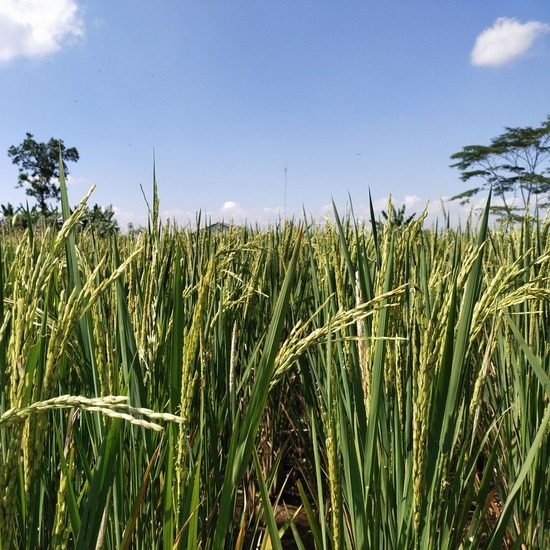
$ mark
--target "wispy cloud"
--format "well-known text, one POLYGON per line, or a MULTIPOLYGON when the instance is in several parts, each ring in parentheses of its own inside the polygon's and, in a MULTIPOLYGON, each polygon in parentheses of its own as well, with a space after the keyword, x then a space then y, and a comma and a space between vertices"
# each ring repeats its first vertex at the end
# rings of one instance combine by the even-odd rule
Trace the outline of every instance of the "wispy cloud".
MULTIPOLYGON (((226 201, 218 209, 210 210, 204 210, 200 212, 184 210, 179 208, 165 209, 161 208, 160 217, 163 222, 171 222, 180 227, 190 226, 194 228, 200 215, 200 220, 203 225, 218 222, 230 223, 238 225, 248 224, 252 226, 256 225, 266 227, 276 223, 281 219, 283 210, 281 207, 265 207, 248 209, 244 208, 235 201, 226 201)), ((125 230, 130 223, 135 227, 143 227, 147 225, 147 213, 144 208, 138 212, 134 211, 129 211, 114 204, 113 209, 120 226, 125 230)), ((301 219, 301 215, 290 213, 296 217, 301 219)))
POLYGON ((209 213, 209 217, 214 221, 222 221, 240 224, 246 223, 251 224, 267 225, 276 222, 281 218, 283 210, 281 207, 266 207, 251 209, 244 209, 241 205, 234 201, 226 201, 218 211, 209 213))
POLYGON ((478 36, 471 54, 471 64, 478 66, 500 66, 511 62, 525 55, 538 37, 550 31, 550 25, 539 21, 531 21, 523 24, 513 18, 502 17, 497 19, 492 26, 482 31, 478 36))
MULTIPOLYGON (((441 228, 448 221, 453 228, 471 218, 475 222, 479 220, 486 205, 487 198, 483 196, 474 197, 470 203, 463 205, 447 196, 429 199, 423 198, 416 195, 405 195, 401 197, 391 197, 394 208, 406 207, 405 213, 407 217, 414 214, 418 217, 426 212, 424 227, 430 228, 437 222, 441 228)), ((200 220, 202 225, 218 222, 263 227, 273 226, 283 219, 283 207, 244 208, 235 201, 227 201, 217 209, 200 212, 200 220)), ((198 219, 198 213, 175 208, 161 211, 160 215, 163 222, 171 221, 179 227, 195 227, 198 219)), ((126 229, 130 222, 135 227, 145 227, 147 223, 147 213, 143 210, 139 212, 131 212, 113 205, 116 218, 121 228, 126 229)), ((314 210, 306 210, 308 222, 312 221, 321 224, 334 219, 334 210, 331 202, 314 210)), ((371 216, 369 203, 353 203, 353 218, 370 223, 371 216)), ((373 208, 376 221, 383 221, 382 211, 387 211, 390 197, 373 198, 373 208)), ((339 216, 343 218, 351 214, 352 209, 350 204, 338 204, 337 208, 339 216)), ((287 218, 297 221, 303 221, 303 211, 287 212, 287 218)), ((504 204, 500 197, 493 197, 491 206, 500 206, 504 204)), ((519 198, 507 197, 508 204, 519 206, 519 198)))
POLYGON ((220 211, 222 214, 224 213, 228 215, 232 216, 241 212, 241 210, 239 204, 233 201, 226 201, 221 208, 220 211))
POLYGON ((39 57, 56 53, 67 40, 83 37, 84 33, 84 23, 77 2, 73 0, 35 0, 31 1, 11 0, 2 0, 0 4, 0 63, 7 63, 19 57, 39 57))
POLYGON ((138 213, 126 210, 116 206, 113 206, 114 215, 120 226, 123 230, 126 230, 130 223, 136 228, 141 227, 146 227, 147 225, 148 217, 146 212, 142 211, 138 213))

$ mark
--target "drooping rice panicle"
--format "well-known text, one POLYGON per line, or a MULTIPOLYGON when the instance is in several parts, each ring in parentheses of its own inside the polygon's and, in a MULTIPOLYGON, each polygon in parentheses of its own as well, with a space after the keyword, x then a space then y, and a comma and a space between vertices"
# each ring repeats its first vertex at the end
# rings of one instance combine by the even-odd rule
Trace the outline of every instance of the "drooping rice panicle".
POLYGON ((303 228, 290 220, 268 228, 237 227, 208 228, 199 216, 194 227, 160 223, 156 190, 147 228, 104 240, 78 227, 84 206, 66 210, 62 230, 0 228, 0 540, 3 547, 127 547, 258 548, 269 535, 273 548, 292 540, 299 547, 313 540, 317 548, 382 548, 549 547, 550 471, 549 425, 550 219, 526 219, 520 224, 502 227, 474 223, 473 216, 462 228, 426 229, 424 214, 408 224, 373 219, 367 224, 350 213, 319 223, 304 218, 303 228))

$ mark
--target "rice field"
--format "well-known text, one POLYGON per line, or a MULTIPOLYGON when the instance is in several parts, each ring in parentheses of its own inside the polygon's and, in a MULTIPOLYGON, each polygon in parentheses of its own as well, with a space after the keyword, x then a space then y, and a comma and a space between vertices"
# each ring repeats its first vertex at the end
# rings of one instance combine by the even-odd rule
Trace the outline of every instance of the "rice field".
POLYGON ((347 215, 319 225, 308 219, 260 229, 233 226, 227 231, 211 231, 198 219, 195 227, 179 228, 159 222, 156 188, 147 229, 106 239, 79 228, 82 206, 70 214, 62 180, 64 227, 14 233, 3 227, 0 244, 0 548, 266 549, 271 548, 363 549, 550 548, 550 246, 548 220, 526 218, 521 225, 490 227, 487 213, 475 224, 470 220, 460 228, 425 228, 423 215, 408 225, 372 225, 347 215))

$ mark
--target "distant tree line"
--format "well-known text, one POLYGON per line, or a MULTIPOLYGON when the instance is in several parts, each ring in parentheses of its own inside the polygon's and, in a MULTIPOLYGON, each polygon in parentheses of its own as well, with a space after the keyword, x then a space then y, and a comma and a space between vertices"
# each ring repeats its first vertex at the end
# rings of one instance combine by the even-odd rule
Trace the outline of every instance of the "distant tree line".
MULTIPOLYGON (((550 114, 538 127, 506 127, 502 134, 492 139, 489 145, 467 145, 451 156, 451 167, 459 169, 462 182, 476 182, 474 186, 454 196, 451 200, 458 200, 463 204, 468 203, 478 194, 491 189, 495 197, 501 200, 492 206, 492 211, 503 219, 514 220, 520 218, 530 207, 545 208, 550 207, 550 114)), ((25 189, 25 193, 37 203, 32 206, 1 204, 1 222, 25 227, 30 224, 55 222, 59 217, 58 201, 60 197, 59 176, 60 152, 65 175, 69 174, 67 163, 79 161, 79 151, 74 147, 67 148, 61 139, 52 138, 46 143, 37 142, 31 133, 27 133, 23 143, 8 148, 8 155, 19 170, 17 186, 25 189)), ((118 232, 119 228, 112 206, 102 207, 97 204, 87 208, 82 225, 91 228, 102 235, 118 232)), ((414 218, 415 214, 407 216, 403 207, 382 213, 385 222, 397 227, 407 226, 414 218)))
MULTIPOLYGON (((37 142, 32 133, 27 133, 25 138, 21 144, 9 148, 7 154, 18 168, 19 173, 16 187, 24 188, 27 195, 36 202, 32 206, 20 204, 15 206, 10 203, 0 205, 1 213, 1 222, 21 228, 39 224, 57 224, 61 218, 58 205, 60 198, 59 171, 61 158, 65 175, 69 175, 68 162, 77 162, 79 158, 79 151, 74 147, 67 148, 61 139, 52 138, 47 142, 37 142)), ((119 227, 114 215, 113 206, 103 207, 96 204, 87 208, 81 223, 82 227, 89 227, 101 236, 119 232, 119 227)))

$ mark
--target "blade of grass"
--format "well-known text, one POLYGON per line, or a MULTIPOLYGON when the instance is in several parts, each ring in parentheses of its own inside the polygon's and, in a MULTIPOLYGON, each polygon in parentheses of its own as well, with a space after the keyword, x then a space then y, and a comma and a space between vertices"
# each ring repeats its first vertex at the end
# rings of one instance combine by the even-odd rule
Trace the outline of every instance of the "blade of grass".
MULTIPOLYGON (((487 546, 487 550, 496 550, 502 547, 505 532, 508 527, 508 522, 513 510, 519 492, 541 448, 544 439, 547 438, 548 427, 550 423, 550 406, 547 405, 545 414, 538 429, 535 437, 516 480, 508 495, 508 497, 503 507, 497 524, 489 539, 487 546)), ((543 517, 540 521, 544 521, 543 517)))
POLYGON ((227 467, 220 498, 220 507, 213 539, 214 548, 224 548, 229 527, 231 510, 233 506, 236 485, 243 475, 249 463, 258 428, 262 418, 278 349, 280 342, 285 317, 289 302, 298 259, 300 253, 301 233, 296 241, 294 250, 273 314, 264 345, 263 351, 256 371, 256 375, 251 392, 250 401, 244 415, 242 423, 237 422, 231 436, 227 467))
POLYGON ((261 468, 256 449, 254 448, 252 453, 253 461, 257 479, 259 486, 263 511, 271 543, 271 547, 277 550, 282 550, 282 547, 272 507, 270 501, 265 481, 261 472, 261 468))
MULTIPOLYGON (((91 314, 88 311, 78 322, 77 336, 87 364, 91 372, 92 387, 96 396, 101 396, 99 379, 94 357, 94 338, 93 334, 91 314)), ((68 278, 68 283, 67 287, 69 292, 76 288, 79 293, 82 289, 82 280, 81 280, 76 249, 76 242, 74 231, 71 231, 67 237, 65 246, 67 262, 68 278)), ((62 211, 62 215, 65 222, 67 222, 71 216, 67 189, 64 171, 63 159, 60 145, 59 152, 59 180, 62 211)), ((96 428, 100 429, 100 424, 98 423, 96 428)))
POLYGON ((130 548, 131 539, 134 532, 140 509, 144 501, 147 489, 151 479, 151 472, 160 451, 160 446, 158 446, 152 456, 144 475, 142 484, 139 491, 138 497, 134 503, 131 515, 124 530, 123 538, 121 544, 121 548, 125 550, 130 548))
POLYGON ((543 369, 541 358, 537 358, 523 337, 519 329, 508 313, 506 313, 505 316, 506 321, 513 333, 515 338, 519 345, 525 357, 531 366, 541 384, 545 389, 547 395, 550 395, 550 378, 543 369))
POLYGON ((109 431, 102 444, 90 484, 89 490, 81 509, 81 528, 75 546, 76 550, 87 550, 95 547, 103 518, 104 512, 108 504, 109 492, 114 481, 119 457, 119 440, 122 420, 113 418, 109 431))
POLYGON ((297 480, 297 486, 301 501, 305 511, 315 544, 315 547, 319 549, 324 548, 323 540, 320 528, 306 493, 300 480, 297 480))

